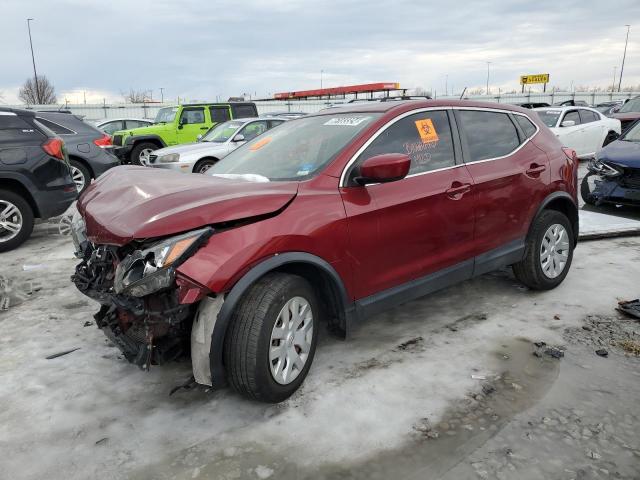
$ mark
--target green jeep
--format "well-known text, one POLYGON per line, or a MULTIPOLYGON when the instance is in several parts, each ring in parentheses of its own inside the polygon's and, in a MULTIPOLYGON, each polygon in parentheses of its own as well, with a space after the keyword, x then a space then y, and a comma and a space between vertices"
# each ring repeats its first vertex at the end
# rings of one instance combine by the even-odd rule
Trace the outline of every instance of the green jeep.
POLYGON ((128 130, 116 131, 113 135, 113 142, 116 155, 126 162, 133 164, 147 164, 150 153, 157 149, 173 145, 196 142, 199 136, 204 134, 214 125, 231 119, 257 117, 257 109, 255 104, 250 102, 242 103, 209 103, 187 104, 170 107, 163 107, 158 111, 153 125, 128 130))

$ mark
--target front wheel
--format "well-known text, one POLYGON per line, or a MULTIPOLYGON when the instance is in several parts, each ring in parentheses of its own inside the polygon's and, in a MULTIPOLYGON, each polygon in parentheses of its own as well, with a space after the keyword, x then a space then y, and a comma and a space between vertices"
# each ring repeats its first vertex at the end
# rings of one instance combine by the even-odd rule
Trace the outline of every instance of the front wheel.
POLYGON ((235 309, 225 340, 224 361, 230 383, 235 390, 244 395, 257 400, 272 403, 284 401, 298 389, 306 377, 313 359, 317 342, 320 307, 313 289, 309 283, 300 276, 282 273, 272 273, 266 275, 249 288, 235 309))
POLYGON ((596 173, 588 172, 583 179, 581 183, 580 190, 581 196, 584 202, 589 205, 596 205, 596 199, 592 192, 594 191, 595 187, 594 180, 599 177, 596 173))
POLYGON ((215 160, 211 159, 202 159, 197 162, 193 169, 193 173, 198 173, 203 174, 207 172, 216 162, 215 160))
POLYGON ((149 156, 158 148, 155 144, 148 142, 143 142, 134 146, 131 152, 130 160, 131 164, 136 165, 149 165, 149 156))
POLYGON ((525 254, 523 260, 513 265, 513 270, 517 279, 529 288, 537 290, 546 290, 554 288, 562 282, 568 273, 572 260, 574 246, 573 231, 569 220, 563 213, 553 210, 545 210, 535 219, 530 232, 526 241, 525 254))

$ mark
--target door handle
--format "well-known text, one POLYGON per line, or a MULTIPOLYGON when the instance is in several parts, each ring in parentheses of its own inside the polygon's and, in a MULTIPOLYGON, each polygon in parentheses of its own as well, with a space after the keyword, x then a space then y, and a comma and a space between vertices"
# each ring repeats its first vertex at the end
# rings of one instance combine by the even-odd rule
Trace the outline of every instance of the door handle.
POLYGON ((533 162, 525 172, 527 176, 533 177, 537 177, 538 175, 546 170, 546 166, 537 164, 533 162))
POLYGON ((455 180, 451 185, 451 187, 445 191, 445 192, 449 198, 456 200, 460 199, 464 194, 468 193, 471 189, 471 184, 467 183, 462 183, 455 180))

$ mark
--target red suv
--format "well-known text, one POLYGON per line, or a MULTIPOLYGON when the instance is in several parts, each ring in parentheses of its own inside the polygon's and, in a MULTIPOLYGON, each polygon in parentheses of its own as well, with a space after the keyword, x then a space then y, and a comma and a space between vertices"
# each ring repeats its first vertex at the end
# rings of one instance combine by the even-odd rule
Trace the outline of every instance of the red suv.
POLYGON ((361 104, 327 110, 286 123, 238 148, 200 177, 138 167, 116 167, 92 184, 80 198, 72 229, 80 262, 73 278, 79 290, 103 305, 95 317, 100 328, 120 347, 128 360, 144 368, 190 354, 197 383, 219 386, 229 382, 237 391, 259 400, 276 403, 289 397, 305 379, 314 355, 320 322, 346 335, 353 325, 379 311, 495 269, 511 265, 518 279, 532 289, 551 289, 566 277, 578 237, 577 162, 574 151, 565 149, 531 110, 488 103, 436 101, 410 101, 394 103, 361 104))

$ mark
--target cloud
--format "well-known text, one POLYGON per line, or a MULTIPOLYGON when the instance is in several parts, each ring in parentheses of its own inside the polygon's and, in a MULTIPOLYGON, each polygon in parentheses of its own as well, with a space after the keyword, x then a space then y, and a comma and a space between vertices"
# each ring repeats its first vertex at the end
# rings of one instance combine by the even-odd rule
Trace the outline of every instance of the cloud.
MULTIPOLYGON (((628 18, 640 18, 640 4, 635 0, 620 0, 615 6, 591 0, 562 2, 540 1, 480 1, 452 7, 451 2, 380 1, 347 1, 329 0, 313 3, 289 0, 204 2, 192 0, 86 1, 4 0, 0 26, 3 36, 2 72, 0 87, 6 103, 18 86, 32 73, 25 18, 33 16, 32 32, 38 70, 53 81, 59 96, 82 101, 84 90, 91 99, 121 100, 120 92, 135 89, 152 89, 156 98, 163 86, 166 98, 204 99, 250 93, 263 97, 276 92, 319 87, 322 68, 324 86, 377 81, 399 81, 402 86, 444 90, 445 76, 454 88, 485 86, 487 61, 491 61, 490 78, 493 88, 517 88, 520 74, 549 72, 552 85, 610 85, 614 66, 620 66, 628 18)), ((632 29, 625 68, 624 85, 640 84, 640 33, 632 29)))

